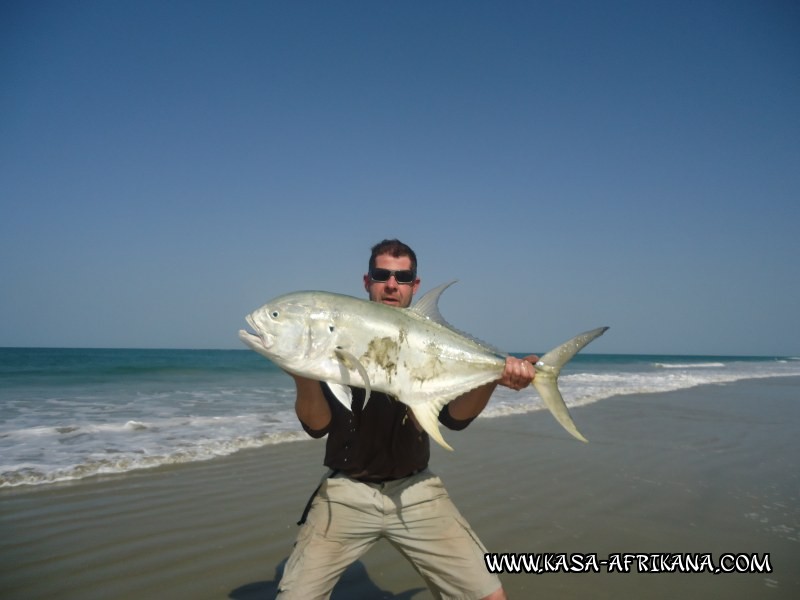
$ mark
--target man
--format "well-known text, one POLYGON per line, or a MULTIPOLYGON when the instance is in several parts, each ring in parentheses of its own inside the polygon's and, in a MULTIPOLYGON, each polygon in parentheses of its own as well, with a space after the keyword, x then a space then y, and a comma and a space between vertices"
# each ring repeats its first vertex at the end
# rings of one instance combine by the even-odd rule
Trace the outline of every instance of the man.
MULTIPOLYGON (((308 505, 294 549, 288 560, 278 589, 282 600, 327 598, 344 570, 366 552, 379 538, 387 538, 413 565, 437 598, 505 599, 499 578, 487 571, 483 558, 486 550, 450 500, 440 480, 427 469, 430 451, 428 434, 423 432, 406 406, 391 397, 374 391, 364 409, 364 390, 353 389, 352 413, 342 406, 323 383, 294 375, 297 391, 295 409, 302 426, 313 438, 328 435, 324 464, 331 469, 308 505)), ((412 249, 396 239, 383 241, 373 247, 364 285, 371 301, 407 309, 420 286, 416 256, 412 249)), ((482 412, 498 384, 517 390, 527 387, 535 376, 533 355, 525 360, 508 357, 503 375, 498 381, 476 388, 451 401, 440 412, 439 421, 450 429, 461 430, 482 412)))

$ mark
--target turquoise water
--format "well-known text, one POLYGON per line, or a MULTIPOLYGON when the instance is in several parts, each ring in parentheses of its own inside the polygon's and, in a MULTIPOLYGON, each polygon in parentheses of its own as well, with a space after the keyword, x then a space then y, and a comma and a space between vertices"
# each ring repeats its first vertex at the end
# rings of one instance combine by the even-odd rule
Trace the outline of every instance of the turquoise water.
MULTIPOLYGON (((212 459, 242 449, 306 439, 293 413, 294 385, 290 378, 264 358, 248 350, 165 350, 0 348, 0 486, 33 485, 170 464, 212 459)), ((618 394, 646 394, 750 378, 800 375, 800 359, 782 357, 669 356, 580 354, 561 372, 560 387, 568 406, 591 404, 618 394)), ((540 410, 542 405, 532 389, 517 393, 500 387, 482 418, 540 410)))

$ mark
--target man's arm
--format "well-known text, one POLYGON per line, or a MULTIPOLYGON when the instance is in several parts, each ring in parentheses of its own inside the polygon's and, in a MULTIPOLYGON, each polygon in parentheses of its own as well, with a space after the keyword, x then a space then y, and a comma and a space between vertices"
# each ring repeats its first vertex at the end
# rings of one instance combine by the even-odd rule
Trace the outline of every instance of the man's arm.
POLYGON ((506 363, 504 371, 500 379, 474 389, 449 402, 448 409, 451 417, 456 420, 463 421, 476 418, 484 409, 498 384, 518 391, 530 385, 535 376, 535 370, 533 366, 540 358, 534 355, 530 355, 521 360, 510 356, 506 357, 506 363))
POLYGON ((326 429, 330 424, 332 416, 328 403, 324 395, 319 381, 290 374, 295 382, 297 394, 296 393, 295 411, 299 420, 310 430, 319 431, 326 429))

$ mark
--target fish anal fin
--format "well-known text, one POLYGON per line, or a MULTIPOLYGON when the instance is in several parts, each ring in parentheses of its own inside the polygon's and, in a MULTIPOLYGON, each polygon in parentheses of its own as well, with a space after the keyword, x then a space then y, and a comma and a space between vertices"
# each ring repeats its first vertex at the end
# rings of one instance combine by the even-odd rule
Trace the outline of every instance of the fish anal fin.
POLYGON ((438 418, 440 409, 436 407, 435 403, 418 404, 410 408, 420 427, 434 440, 445 449, 452 451, 453 449, 443 438, 440 431, 438 418))

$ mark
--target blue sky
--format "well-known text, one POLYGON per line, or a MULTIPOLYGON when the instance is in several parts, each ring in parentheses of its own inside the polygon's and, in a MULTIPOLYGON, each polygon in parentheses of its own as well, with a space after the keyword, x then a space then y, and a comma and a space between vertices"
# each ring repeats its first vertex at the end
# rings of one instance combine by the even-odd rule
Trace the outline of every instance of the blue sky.
POLYGON ((343 2, 34 2, 6 0, 0 12, 0 346, 237 348, 244 315, 273 296, 301 289, 320 289, 360 296, 370 246, 384 237, 399 237, 418 250, 423 289, 458 278, 442 299, 442 311, 453 324, 510 351, 543 351, 578 332, 603 324, 613 327, 589 352, 800 355, 800 5, 791 1, 343 2))

